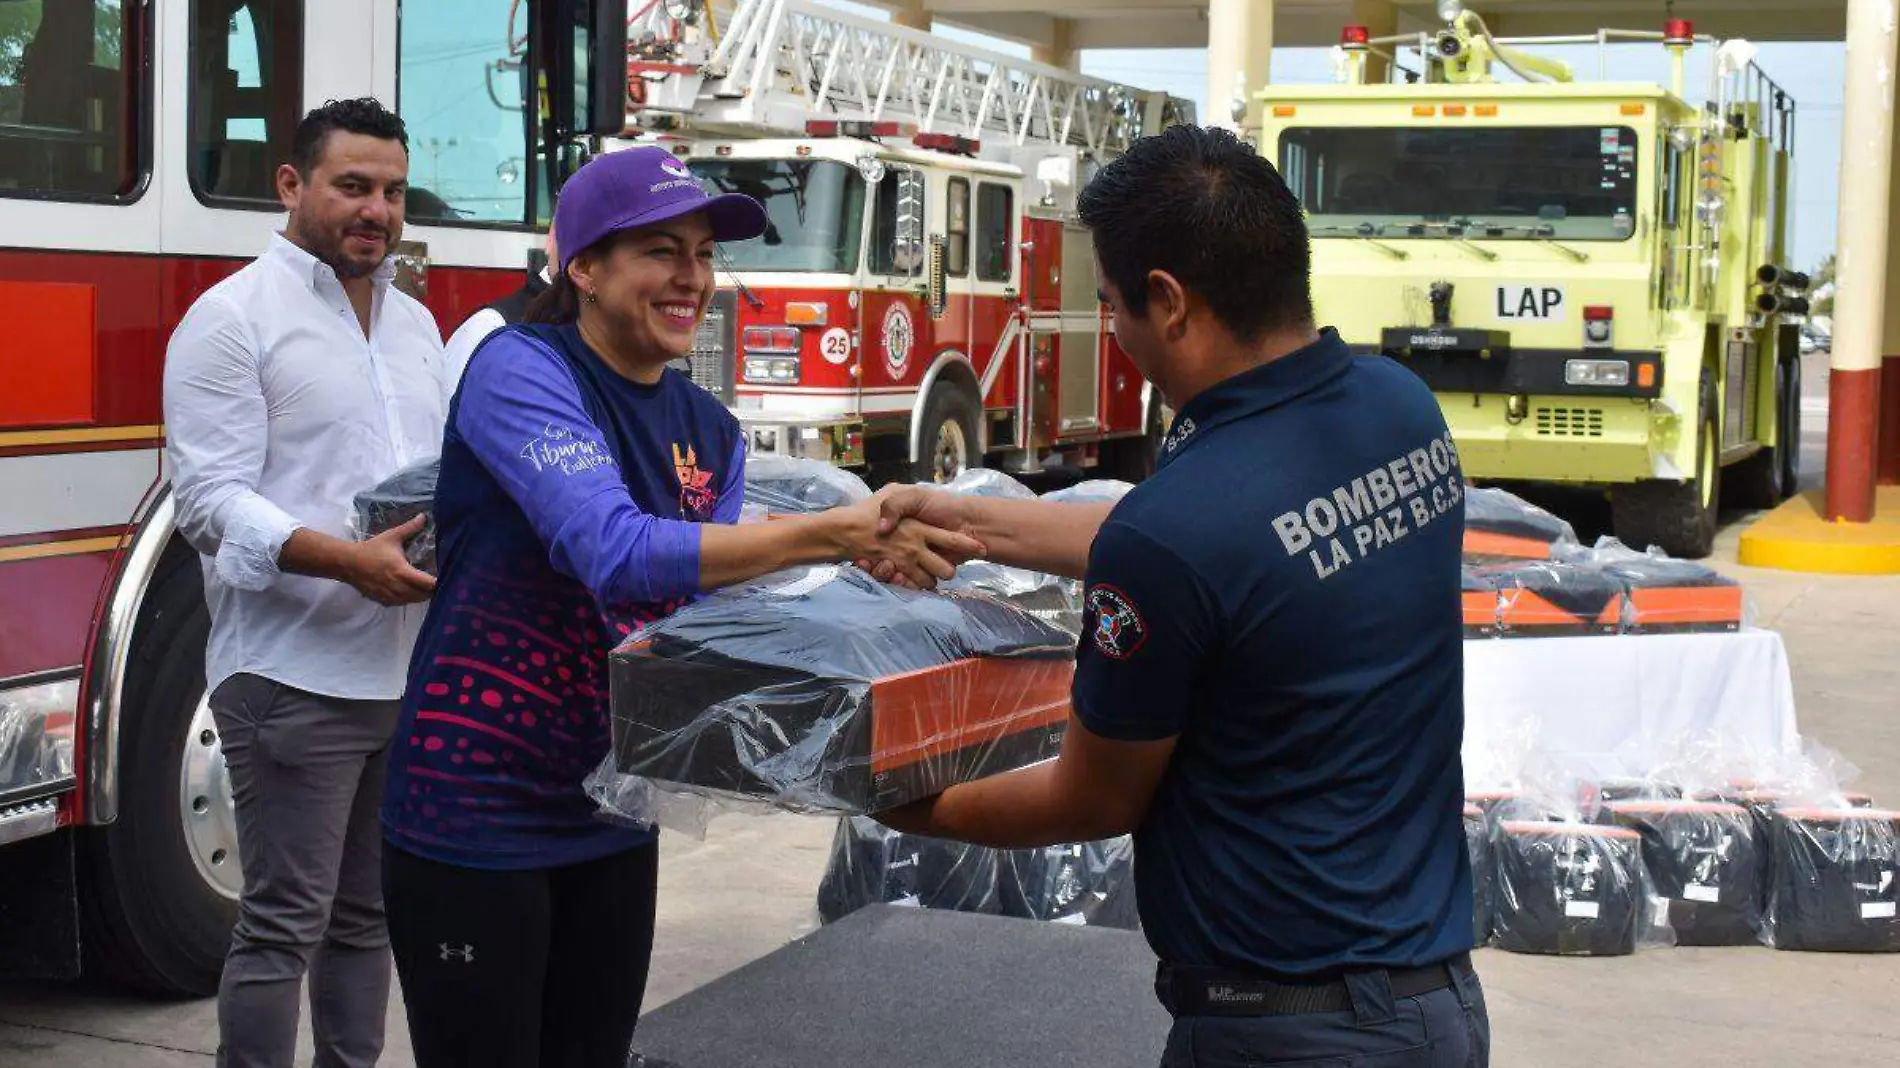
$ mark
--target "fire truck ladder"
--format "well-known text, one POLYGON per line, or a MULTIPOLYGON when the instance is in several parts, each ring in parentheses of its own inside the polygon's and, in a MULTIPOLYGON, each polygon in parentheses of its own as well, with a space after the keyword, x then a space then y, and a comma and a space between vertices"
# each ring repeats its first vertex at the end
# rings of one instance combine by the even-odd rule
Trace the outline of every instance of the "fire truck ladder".
POLYGON ((811 119, 902 123, 921 133, 939 133, 1013 147, 1063 145, 1104 158, 1119 154, 1138 138, 1194 117, 1191 102, 952 42, 926 33, 849 15, 808 0, 742 0, 720 34, 704 10, 686 26, 675 4, 658 0, 636 16, 630 34, 630 124, 637 129, 686 129, 737 136, 803 135, 811 119))

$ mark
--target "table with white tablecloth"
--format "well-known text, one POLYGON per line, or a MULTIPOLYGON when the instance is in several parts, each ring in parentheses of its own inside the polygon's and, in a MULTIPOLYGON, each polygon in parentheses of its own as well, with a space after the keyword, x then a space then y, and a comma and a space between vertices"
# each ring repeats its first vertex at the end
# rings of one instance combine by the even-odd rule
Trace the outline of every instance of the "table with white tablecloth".
POLYGON ((1464 644, 1466 713, 1464 753, 1467 768, 1482 777, 1500 752, 1530 748, 1570 768, 1600 775, 1640 775, 1671 755, 1671 747, 1686 737, 1717 735, 1754 753, 1793 752, 1800 747, 1786 650, 1778 633, 1758 628, 1729 633, 1466 640, 1464 644))

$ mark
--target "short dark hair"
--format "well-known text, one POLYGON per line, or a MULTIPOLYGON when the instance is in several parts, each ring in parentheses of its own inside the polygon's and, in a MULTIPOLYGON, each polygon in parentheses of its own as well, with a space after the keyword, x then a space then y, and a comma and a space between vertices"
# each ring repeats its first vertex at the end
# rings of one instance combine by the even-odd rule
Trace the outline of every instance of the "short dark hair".
POLYGON ((1165 271, 1206 301, 1214 315, 1238 340, 1251 341, 1274 329, 1310 327, 1313 320, 1308 236, 1300 205, 1275 168, 1249 145, 1224 129, 1179 125, 1136 142, 1127 153, 1107 164, 1081 192, 1078 207, 1082 223, 1090 229, 1101 270, 1117 289, 1127 310, 1139 316, 1147 310, 1147 274, 1165 271))
POLYGON ((371 96, 344 100, 331 100, 308 113, 297 126, 292 142, 290 164, 306 178, 320 158, 325 140, 331 132, 340 131, 400 142, 406 154, 409 147, 405 125, 400 117, 371 96))

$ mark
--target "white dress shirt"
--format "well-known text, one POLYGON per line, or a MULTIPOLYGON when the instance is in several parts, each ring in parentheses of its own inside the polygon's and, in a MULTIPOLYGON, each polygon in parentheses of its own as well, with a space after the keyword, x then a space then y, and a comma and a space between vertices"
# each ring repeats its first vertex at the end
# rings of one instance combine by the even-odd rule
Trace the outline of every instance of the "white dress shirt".
MULTIPOLYGON (((488 335, 508 324, 502 314, 492 308, 484 307, 471 315, 453 332, 445 346, 445 352, 451 383, 458 383, 474 351, 488 335)), ((545 266, 539 273, 543 281, 551 283, 551 270, 545 266)))
POLYGON ((411 647, 424 607, 384 608, 342 582, 280 572, 277 556, 297 528, 352 540, 353 497, 410 463, 439 455, 452 381, 446 371, 438 327, 422 305, 391 286, 395 268, 388 261, 376 272, 368 338, 333 269, 279 235, 263 256, 199 297, 169 341, 164 377, 167 455, 182 536, 203 555, 206 595, 212 622, 205 677, 212 690, 234 673, 253 673, 311 693, 350 699, 394 699, 403 691, 411 647))

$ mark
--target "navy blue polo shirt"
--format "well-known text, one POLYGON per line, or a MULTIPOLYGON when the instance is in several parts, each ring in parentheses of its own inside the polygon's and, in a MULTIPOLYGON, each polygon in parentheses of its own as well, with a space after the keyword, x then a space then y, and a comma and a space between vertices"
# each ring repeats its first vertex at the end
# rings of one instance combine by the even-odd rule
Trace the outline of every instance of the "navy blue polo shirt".
POLYGON ((1472 884, 1462 828, 1462 634, 1459 602, 1464 483, 1448 429, 1428 386, 1392 360, 1354 355, 1330 329, 1314 344, 1210 388, 1180 410, 1154 474, 1119 502, 1092 546, 1075 689, 1075 711, 1089 731, 1117 740, 1177 739, 1172 761, 1135 839, 1138 900, 1146 936, 1163 961, 1305 976, 1357 967, 1415 967, 1450 958, 1472 946, 1472 884))

